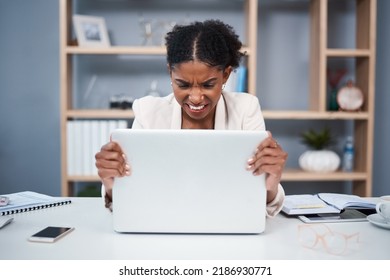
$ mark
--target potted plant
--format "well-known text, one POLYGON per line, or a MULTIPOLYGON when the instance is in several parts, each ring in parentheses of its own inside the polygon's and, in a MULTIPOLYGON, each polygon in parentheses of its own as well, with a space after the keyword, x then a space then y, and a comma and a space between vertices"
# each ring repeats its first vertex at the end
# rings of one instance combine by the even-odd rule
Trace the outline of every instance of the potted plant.
POLYGON ((320 172, 324 173, 328 172, 332 172, 338 169, 340 164, 340 158, 336 152, 326 149, 334 143, 333 139, 329 128, 325 128, 318 132, 311 129, 301 134, 302 142, 311 149, 306 151, 299 157, 299 164, 302 169, 306 171, 315 172, 320 172))

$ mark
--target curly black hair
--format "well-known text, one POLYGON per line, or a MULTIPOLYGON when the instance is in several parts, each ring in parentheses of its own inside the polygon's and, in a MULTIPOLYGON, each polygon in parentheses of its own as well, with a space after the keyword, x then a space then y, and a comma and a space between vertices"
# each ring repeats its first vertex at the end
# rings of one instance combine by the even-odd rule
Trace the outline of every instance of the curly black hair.
POLYGON ((241 58, 244 54, 240 52, 242 43, 230 25, 226 24, 219 20, 207 20, 203 22, 196 21, 188 25, 177 25, 173 27, 172 31, 168 32, 165 38, 167 51, 167 61, 170 67, 174 67, 174 65, 179 63, 198 60, 211 66, 221 67, 222 70, 230 66, 234 68, 238 68, 241 58))

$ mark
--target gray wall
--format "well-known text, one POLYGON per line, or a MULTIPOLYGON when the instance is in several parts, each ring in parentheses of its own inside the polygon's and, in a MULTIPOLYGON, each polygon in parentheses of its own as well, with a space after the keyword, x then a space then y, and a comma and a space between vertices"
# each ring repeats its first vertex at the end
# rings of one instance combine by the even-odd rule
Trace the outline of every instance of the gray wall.
POLYGON ((390 47, 390 20, 389 16, 390 10, 390 1, 386 0, 378 0, 377 41, 376 87, 375 118, 375 133, 374 150, 373 195, 376 196, 390 194, 390 174, 389 170, 390 150, 390 127, 389 123, 390 119, 390 81, 389 77, 390 71, 390 57, 389 53, 390 47))
POLYGON ((6 193, 27 190, 34 190, 53 195, 60 195, 60 141, 59 118, 59 68, 58 1, 44 0, 18 0, 8 1, 0 0, 0 148, 0 193, 6 193))
MULTIPOLYGON (((0 0, 0 120, 0 193, 14 192, 29 189, 53 195, 60 195, 60 143, 59 120, 59 70, 58 1, 46 0, 18 0, 10 1, 0 0)), ((277 83, 282 88, 276 88, 279 93, 284 91, 283 85, 291 90, 301 89, 304 97, 307 93, 307 70, 308 32, 307 5, 304 1, 287 4, 287 8, 272 6, 273 1, 260 0, 260 7, 272 10, 288 20, 287 25, 279 21, 278 17, 268 18, 260 9, 259 32, 263 37, 259 37, 259 61, 258 86, 259 92, 268 92, 272 90, 271 83, 277 83), (282 57, 271 52, 262 53, 262 50, 275 50, 284 55, 286 46, 293 49, 297 55, 292 62, 286 63, 288 56, 282 57), (260 68, 265 63, 273 68, 260 68), (265 36, 269 40, 262 40, 265 36)), ((390 120, 388 109, 390 102, 389 98, 390 81, 385 75, 389 73, 390 61, 386 52, 389 47, 389 30, 385 28, 390 22, 386 14, 390 12, 390 1, 378 0, 378 47, 376 97, 376 122, 374 168, 374 195, 390 194, 390 190, 387 184, 390 178, 389 172, 383 168, 390 155, 390 149, 387 144, 390 140, 390 131, 386 130, 384 120, 390 120)), ((303 130, 307 124, 303 122, 271 121, 266 124, 271 130, 276 132, 282 143, 290 152, 289 162, 292 166, 303 147, 296 141, 297 131, 303 130)), ((272 108, 274 106, 283 109, 284 104, 276 100, 264 98, 259 94, 264 106, 272 108)), ((305 108, 308 101, 303 97, 301 103, 293 98, 287 102, 294 102, 297 109, 305 108)), ((348 131, 348 125, 337 123, 337 129, 342 132, 348 131)), ((291 193, 297 190, 295 184, 289 184, 287 192, 291 193)), ((315 184, 311 183, 304 190, 306 191, 315 184)), ((326 187, 330 192, 332 188, 326 187)))

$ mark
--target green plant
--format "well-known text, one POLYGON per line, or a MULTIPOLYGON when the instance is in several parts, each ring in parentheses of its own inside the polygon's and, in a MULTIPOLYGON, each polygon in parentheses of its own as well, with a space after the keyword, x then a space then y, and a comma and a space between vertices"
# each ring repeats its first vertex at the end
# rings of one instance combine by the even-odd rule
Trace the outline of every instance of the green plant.
POLYGON ((312 129, 310 129, 307 131, 301 134, 302 139, 302 143, 315 150, 321 150, 333 144, 334 142, 329 128, 325 128, 322 130, 317 132, 312 129))

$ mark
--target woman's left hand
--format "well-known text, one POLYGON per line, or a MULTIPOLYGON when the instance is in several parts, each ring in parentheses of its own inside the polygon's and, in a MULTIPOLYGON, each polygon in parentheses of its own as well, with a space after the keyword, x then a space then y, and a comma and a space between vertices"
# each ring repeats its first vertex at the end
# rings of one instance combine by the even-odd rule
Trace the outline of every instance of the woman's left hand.
POLYGON ((262 141, 257 148, 253 156, 248 160, 248 164, 247 169, 251 171, 256 176, 266 173, 267 201, 267 202, 271 202, 275 197, 278 191, 278 186, 280 182, 282 174, 288 155, 282 148, 278 143, 272 136, 271 132, 268 131, 269 137, 262 141))

